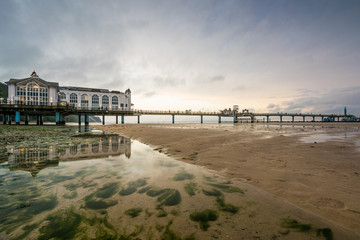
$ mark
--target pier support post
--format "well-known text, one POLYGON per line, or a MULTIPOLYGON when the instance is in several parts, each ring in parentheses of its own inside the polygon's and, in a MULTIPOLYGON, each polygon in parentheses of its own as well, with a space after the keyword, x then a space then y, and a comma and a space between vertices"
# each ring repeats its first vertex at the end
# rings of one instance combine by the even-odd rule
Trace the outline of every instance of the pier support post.
POLYGON ((172 115, 172 124, 176 123, 175 122, 175 115, 172 115))
POLYGON ((266 116, 267 122, 268 124, 269 122, 269 116, 266 116))
POLYGON ((203 115, 201 115, 201 123, 203 123, 203 115))
POLYGON ((338 123, 340 121, 340 117, 336 117, 338 118, 338 123))
POLYGON ((294 116, 292 116, 292 122, 294 122, 294 116))
POLYGON ((15 115, 15 119, 16 125, 19 125, 20 123, 20 112, 17 111, 15 115))
POLYGON ((25 125, 28 125, 29 121, 29 115, 27 114, 25 114, 25 125))
POLYGON ((280 122, 282 122, 282 117, 284 116, 280 115, 280 122))
POLYGON ((41 115, 39 116, 40 120, 40 125, 43 125, 43 115, 41 115))
POLYGON ((85 126, 88 126, 89 124, 89 116, 87 113, 85 116, 85 126))
POLYGON ((36 125, 40 125, 40 122, 39 115, 36 115, 36 125))
POLYGON ((103 115, 102 118, 102 124, 105 125, 105 115, 103 115))
POLYGON ((118 115, 116 115, 116 124, 118 124, 118 115))
POLYGON ((218 116, 218 123, 221 123, 221 116, 218 116))
POLYGON ((60 123, 60 115, 57 111, 56 113, 56 125, 59 125, 60 123))
POLYGON ((303 122, 305 122, 305 116, 303 116, 303 122))
POLYGON ((80 127, 81 124, 81 114, 78 115, 78 121, 80 127))
POLYGON ((138 120, 138 124, 140 124, 140 115, 137 116, 138 120))
POLYGON ((124 119, 124 115, 121 115, 121 124, 124 124, 125 120, 124 119))

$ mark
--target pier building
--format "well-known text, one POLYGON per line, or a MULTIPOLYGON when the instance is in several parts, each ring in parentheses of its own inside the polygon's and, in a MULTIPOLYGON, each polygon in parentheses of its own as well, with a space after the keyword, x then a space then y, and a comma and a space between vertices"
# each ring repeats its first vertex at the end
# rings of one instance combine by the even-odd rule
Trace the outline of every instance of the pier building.
POLYGON ((43 105, 52 106, 60 104, 61 105, 66 105, 73 106, 78 109, 91 110, 98 110, 102 109, 107 110, 115 110, 130 111, 132 106, 131 101, 131 93, 130 88, 123 92, 113 90, 82 87, 66 86, 59 86, 59 83, 55 82, 49 82, 41 79, 34 70, 29 77, 21 79, 11 79, 6 83, 8 86, 8 103, 12 104, 35 105, 43 105))

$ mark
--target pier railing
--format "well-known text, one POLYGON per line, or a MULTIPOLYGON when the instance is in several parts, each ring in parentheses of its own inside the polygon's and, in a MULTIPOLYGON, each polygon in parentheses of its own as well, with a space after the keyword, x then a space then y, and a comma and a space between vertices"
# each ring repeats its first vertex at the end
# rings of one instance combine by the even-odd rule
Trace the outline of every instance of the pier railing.
POLYGON ((218 122, 221 123, 221 117, 232 117, 234 123, 239 122, 245 119, 255 122, 257 117, 264 117, 263 122, 275 121, 269 117, 277 117, 279 122, 283 122, 283 117, 291 117, 291 122, 295 122, 295 120, 305 122, 310 117, 312 122, 320 119, 321 117, 321 121, 329 122, 336 121, 359 121, 359 118, 348 114, 325 114, 303 113, 285 113, 281 112, 275 113, 252 113, 247 110, 239 111, 224 110, 220 111, 208 112, 187 110, 183 111, 159 110, 138 110, 134 109, 130 110, 112 109, 103 108, 95 109, 84 107, 78 107, 67 104, 59 104, 50 106, 46 105, 34 105, 12 104, 0 104, 0 115, 2 115, 3 123, 10 122, 15 117, 16 124, 20 122, 20 115, 25 116, 25 124, 30 115, 36 115, 39 123, 41 125, 43 116, 56 116, 56 122, 60 124, 60 123, 64 122, 64 116, 73 115, 79 115, 79 124, 81 124, 81 116, 85 116, 85 123, 88 123, 89 117, 91 115, 99 115, 103 117, 103 124, 105 121, 105 116, 116 116, 116 124, 120 115, 121 119, 121 123, 124 123, 124 116, 138 116, 138 123, 140 123, 140 115, 168 115, 172 116, 172 122, 175 123, 175 116, 181 115, 186 116, 199 116, 201 119, 201 123, 203 123, 203 116, 214 116, 218 117, 218 122))

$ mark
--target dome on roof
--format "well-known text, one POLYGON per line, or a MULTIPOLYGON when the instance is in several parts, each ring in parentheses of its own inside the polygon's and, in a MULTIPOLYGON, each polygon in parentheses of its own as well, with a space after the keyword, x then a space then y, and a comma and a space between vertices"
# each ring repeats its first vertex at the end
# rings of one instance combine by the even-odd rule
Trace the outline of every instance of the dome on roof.
POLYGON ((31 73, 30 77, 39 77, 35 71, 35 70, 31 73))

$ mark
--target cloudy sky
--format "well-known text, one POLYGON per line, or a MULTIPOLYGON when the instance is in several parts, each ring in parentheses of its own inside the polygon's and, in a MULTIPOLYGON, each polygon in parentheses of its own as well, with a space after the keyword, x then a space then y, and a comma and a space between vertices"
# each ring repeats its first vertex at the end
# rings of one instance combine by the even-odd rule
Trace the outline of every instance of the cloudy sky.
POLYGON ((136 109, 169 110, 183 110, 187 109, 213 111, 238 105, 259 112, 318 112, 339 113, 346 105, 351 113, 360 115, 360 2, 356 0, 292 0, 255 0, 251 1, 241 0, 196 0, 183 1, 169 0, 126 1, 114 0, 0 0, 0 81, 4 82, 10 79, 27 77, 35 69, 41 78, 48 81, 55 81, 64 86, 82 86, 124 91, 129 87, 132 92, 132 100, 136 109))

